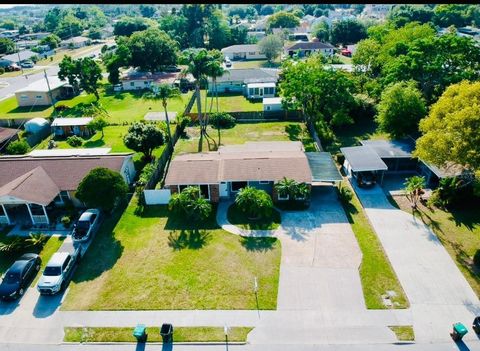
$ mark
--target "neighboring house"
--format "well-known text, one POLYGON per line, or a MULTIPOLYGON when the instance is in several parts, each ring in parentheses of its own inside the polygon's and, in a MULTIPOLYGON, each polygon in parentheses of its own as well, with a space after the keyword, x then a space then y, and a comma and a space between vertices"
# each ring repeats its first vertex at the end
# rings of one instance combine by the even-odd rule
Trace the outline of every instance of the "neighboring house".
POLYGON ((133 70, 129 70, 120 80, 123 90, 137 90, 150 89, 152 83, 158 84, 163 83, 174 84, 176 80, 180 78, 181 72, 163 72, 155 73, 133 70))
POLYGON ((21 40, 16 42, 16 46, 20 49, 28 49, 36 47, 39 43, 39 40, 21 40))
POLYGON ((0 127, 0 151, 4 152, 6 147, 9 143, 13 141, 18 140, 18 129, 6 128, 0 127))
POLYGON ((275 190, 274 184, 286 177, 311 186, 313 182, 328 182, 333 183, 342 179, 329 153, 305 153, 301 142, 295 141, 279 141, 275 142, 249 142, 239 145, 221 146, 218 151, 205 153, 189 153, 176 156, 170 164, 165 181, 165 188, 170 189, 171 193, 176 193, 191 185, 199 186, 199 190, 205 198, 212 202, 217 202, 222 198, 231 198, 236 196, 240 189, 249 186, 264 190, 271 194, 274 200, 289 200, 278 195, 275 190), (325 160, 321 171, 317 166, 320 159, 325 160))
POLYGON ((64 48, 80 48, 91 44, 91 39, 85 37, 79 36, 76 37, 73 37, 69 39, 61 41, 60 46, 64 48))
POLYGON ((39 32, 37 33, 31 33, 20 35, 19 38, 23 40, 40 40, 52 34, 48 32, 39 32))
POLYGON ((297 53, 299 57, 307 57, 314 53, 318 52, 326 56, 330 56, 334 54, 334 46, 328 43, 318 42, 320 41, 312 42, 306 42, 300 41, 290 46, 285 47, 285 54, 291 56, 297 53))
POLYGON ((0 38, 6 38, 14 40, 15 39, 19 37, 19 31, 17 30, 5 30, 0 32, 0 38))
POLYGON ((283 111, 282 98, 280 97, 275 97, 271 98, 263 98, 263 111, 266 112, 270 112, 283 111))
POLYGON ((227 57, 232 60, 249 60, 266 59, 265 54, 261 53, 261 50, 258 45, 254 44, 247 44, 243 45, 235 45, 224 48, 221 51, 224 57, 227 57))
MULTIPOLYGON (((276 93, 276 84, 278 80, 278 69, 269 69, 253 68, 251 69, 236 69, 226 70, 223 76, 217 78, 217 89, 219 93, 241 93, 248 98, 253 98, 274 97, 276 93)), ((212 83, 210 78, 207 84, 211 85, 212 83)))
POLYGON ((267 22, 270 15, 269 15, 259 19, 254 23, 250 25, 249 30, 250 31, 265 32, 267 28, 267 22))
POLYGON ((385 19, 389 12, 393 6, 394 5, 388 4, 366 4, 360 16, 362 18, 364 18, 385 19))
POLYGON ((73 135, 84 137, 88 137, 90 136, 95 132, 86 126, 94 119, 91 117, 75 117, 71 118, 63 117, 59 117, 54 119, 51 125, 52 133, 56 136, 63 137, 67 137, 73 135))
POLYGON ((55 101, 69 98, 74 95, 73 88, 66 80, 62 81, 56 76, 48 76, 48 82, 44 79, 39 80, 25 87, 15 91, 15 94, 17 101, 19 107, 34 106, 47 106, 52 104, 52 97, 55 101))
POLYGON ((395 141, 377 140, 362 140, 361 146, 345 147, 340 149, 345 157, 343 167, 348 177, 365 172, 372 172, 382 184, 384 174, 413 173, 417 173, 425 177, 427 187, 434 188, 438 186, 439 180, 443 178, 460 174, 457 169, 440 169, 424 161, 413 157, 412 153, 415 147, 415 142, 412 140, 399 140, 395 141))
POLYGON ((71 156, 43 156, 39 157, 25 156, 6 156, 0 157, 0 223, 7 224, 50 224, 48 212, 51 207, 64 205, 67 199, 72 200, 73 204, 80 207, 84 206, 74 195, 81 180, 94 168, 103 167, 119 172, 127 183, 131 184, 135 176, 135 170, 132 153, 86 156, 75 154, 71 156))
POLYGON ((6 55, 1 58, 0 59, 0 66, 5 67, 3 66, 8 66, 14 64, 20 65, 23 62, 29 60, 33 60, 33 59, 38 57, 38 53, 36 53, 30 50, 22 50, 17 53, 6 55))

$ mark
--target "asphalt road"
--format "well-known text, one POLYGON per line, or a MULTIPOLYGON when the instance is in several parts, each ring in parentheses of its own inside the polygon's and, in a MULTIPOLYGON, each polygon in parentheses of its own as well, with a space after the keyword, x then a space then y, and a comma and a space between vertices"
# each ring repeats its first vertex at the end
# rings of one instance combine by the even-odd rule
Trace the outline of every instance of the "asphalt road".
MULTIPOLYGON (((0 78, 0 83, 6 83, 9 85, 0 89, 0 100, 9 97, 13 95, 15 91, 26 86, 27 85, 44 78, 44 71, 43 71, 32 74, 21 75, 16 77, 4 78, 0 78)), ((47 76, 57 75, 59 70, 58 64, 49 66, 35 66, 34 69, 39 69, 43 68, 47 70, 47 76)), ((85 53, 75 58, 85 57, 93 53, 97 55, 100 53, 101 47, 103 45, 97 45, 93 47, 92 46, 92 50, 85 53)))

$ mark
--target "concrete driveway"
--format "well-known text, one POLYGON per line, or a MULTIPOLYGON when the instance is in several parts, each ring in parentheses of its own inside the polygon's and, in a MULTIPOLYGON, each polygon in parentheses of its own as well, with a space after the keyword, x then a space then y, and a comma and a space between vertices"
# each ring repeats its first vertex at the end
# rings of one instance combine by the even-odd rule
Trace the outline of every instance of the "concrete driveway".
MULTIPOLYGON (((476 314, 480 315, 480 301, 446 250, 437 237, 427 226, 410 214, 393 207, 389 202, 381 188, 377 186, 372 189, 360 189, 354 184, 355 190, 375 231, 379 238, 396 273, 410 301, 416 336, 418 341, 448 340, 452 324, 459 321, 469 326, 476 314)), ((472 330, 466 338, 477 339, 472 330)))

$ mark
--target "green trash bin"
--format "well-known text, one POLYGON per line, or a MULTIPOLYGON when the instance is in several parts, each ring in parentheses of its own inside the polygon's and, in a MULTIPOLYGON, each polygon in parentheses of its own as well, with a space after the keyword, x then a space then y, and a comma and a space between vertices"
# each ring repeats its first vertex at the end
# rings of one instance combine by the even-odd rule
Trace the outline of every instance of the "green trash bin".
POLYGON ((137 339, 138 342, 146 342, 147 338, 146 326, 143 324, 137 324, 133 332, 133 336, 137 339))
POLYGON ((464 335, 465 335, 469 332, 468 331, 465 326, 461 323, 455 323, 453 326, 453 331, 451 335, 453 340, 456 341, 458 341, 462 339, 464 335))

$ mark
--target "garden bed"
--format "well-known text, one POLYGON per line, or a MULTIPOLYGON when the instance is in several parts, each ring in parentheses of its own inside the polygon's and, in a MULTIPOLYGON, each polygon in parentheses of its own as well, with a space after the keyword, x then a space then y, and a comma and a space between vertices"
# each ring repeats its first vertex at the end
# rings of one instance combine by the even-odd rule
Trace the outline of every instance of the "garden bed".
POLYGON ((249 219, 234 203, 228 210, 227 217, 230 223, 235 225, 241 228, 251 230, 274 230, 278 228, 281 222, 281 215, 277 210, 273 209, 271 214, 272 215, 266 218, 253 219, 249 219))

